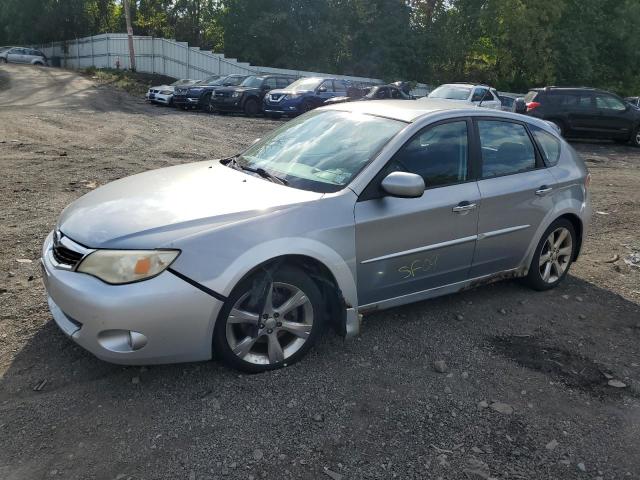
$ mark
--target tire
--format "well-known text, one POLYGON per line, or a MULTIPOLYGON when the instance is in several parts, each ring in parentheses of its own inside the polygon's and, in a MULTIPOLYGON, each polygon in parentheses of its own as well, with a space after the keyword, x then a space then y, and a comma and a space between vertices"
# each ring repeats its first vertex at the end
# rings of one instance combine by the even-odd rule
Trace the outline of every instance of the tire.
POLYGON ((202 110, 208 112, 208 108, 210 103, 211 97, 211 93, 207 93, 202 97, 201 97, 198 103, 198 107, 202 110))
POLYGON ((213 337, 213 352, 229 367, 249 373, 258 373, 290 365, 298 361, 308 352, 322 332, 325 321, 321 294, 317 284, 303 271, 293 266, 282 266, 270 274, 261 271, 242 281, 233 291, 227 300, 217 319, 213 337), (283 306, 289 301, 293 302, 293 307, 283 311, 283 306), (268 302, 267 292, 271 292, 272 301, 268 302), (262 303, 266 308, 259 308, 262 303))
POLYGON ((248 116, 252 117, 258 114, 260 109, 259 110, 259 105, 256 99, 254 98, 250 98, 245 101, 245 103, 243 109, 245 114, 248 116))
POLYGON ((544 233, 534 253, 525 282, 532 288, 539 291, 555 288, 566 276, 572 264, 577 245, 576 234, 572 223, 566 219, 560 218, 553 222, 544 233))
POLYGON ((0 59, 0 64, 7 64, 8 62, 6 58, 2 57, 0 59))
POLYGON ((304 101, 300 109, 300 113, 303 114, 313 109, 314 107, 311 102, 307 101, 304 101))
POLYGON ((640 125, 634 132, 631 137, 630 142, 633 146, 638 147, 640 147, 640 125))

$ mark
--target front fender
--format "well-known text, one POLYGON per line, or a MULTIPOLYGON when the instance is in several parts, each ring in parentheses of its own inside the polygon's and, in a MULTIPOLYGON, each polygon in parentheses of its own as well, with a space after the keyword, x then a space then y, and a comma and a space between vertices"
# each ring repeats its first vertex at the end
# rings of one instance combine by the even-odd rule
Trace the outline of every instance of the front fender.
POLYGON ((265 242, 255 246, 245 252, 231 263, 222 273, 207 286, 227 297, 236 285, 257 266, 276 258, 287 255, 299 255, 309 257, 325 265, 334 277, 348 306, 357 306, 357 292, 355 280, 351 270, 346 262, 335 250, 323 243, 313 239, 297 237, 286 237, 265 242))

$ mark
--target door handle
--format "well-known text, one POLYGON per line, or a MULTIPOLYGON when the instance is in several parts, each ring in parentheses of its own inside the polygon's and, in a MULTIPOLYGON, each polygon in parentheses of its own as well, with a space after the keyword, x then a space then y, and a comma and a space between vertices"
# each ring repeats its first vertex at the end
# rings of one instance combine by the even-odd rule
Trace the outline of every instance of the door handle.
POLYGON ((542 185, 544 186, 539 187, 539 189, 535 191, 535 194, 539 196, 544 196, 553 190, 553 188, 546 185, 542 185))
POLYGON ((471 203, 467 201, 462 201, 464 202, 461 202, 456 206, 451 209, 455 213, 461 214, 465 214, 474 209, 477 207, 477 203, 471 203))

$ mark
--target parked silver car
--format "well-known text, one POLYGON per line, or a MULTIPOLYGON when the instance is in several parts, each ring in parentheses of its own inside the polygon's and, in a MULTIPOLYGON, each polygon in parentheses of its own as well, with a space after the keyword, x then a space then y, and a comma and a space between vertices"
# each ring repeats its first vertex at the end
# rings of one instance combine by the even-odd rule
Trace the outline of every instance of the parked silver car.
POLYGON ((0 47, 0 63, 16 63, 29 64, 41 66, 45 66, 49 64, 46 57, 41 51, 32 48, 22 47, 0 47))
POLYGON ((253 372, 284 366, 301 359, 328 324, 349 337, 359 332, 359 314, 448 294, 497 279, 523 277, 537 291, 554 287, 564 278, 580 250, 590 216, 589 173, 575 151, 544 121, 511 113, 467 107, 459 103, 438 100, 412 101, 349 102, 315 110, 288 122, 237 156, 165 168, 124 178, 90 192, 67 207, 42 248, 42 264, 51 312, 59 327, 76 342, 105 361, 134 364, 204 360, 218 355, 230 366, 253 372))

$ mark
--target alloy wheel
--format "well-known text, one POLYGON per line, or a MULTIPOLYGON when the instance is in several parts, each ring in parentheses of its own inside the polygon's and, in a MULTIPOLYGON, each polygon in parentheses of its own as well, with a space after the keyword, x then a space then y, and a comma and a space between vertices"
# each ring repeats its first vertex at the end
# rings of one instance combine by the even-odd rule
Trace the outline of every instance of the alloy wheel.
POLYGON ((312 331, 314 317, 312 304, 307 295, 296 286, 281 281, 268 284, 262 308, 252 304, 251 291, 247 292, 238 299, 229 313, 226 325, 226 340, 233 354, 246 362, 258 365, 271 365, 285 361, 297 352, 307 341, 312 331))
POLYGON ((568 229, 564 227, 560 227, 549 234, 540 252, 539 265, 540 276, 545 283, 552 284, 558 281, 566 271, 571 261, 572 249, 572 236, 568 229))
POLYGON ((635 138, 635 144, 638 146, 640 146, 640 127, 637 131, 636 129, 635 138))

